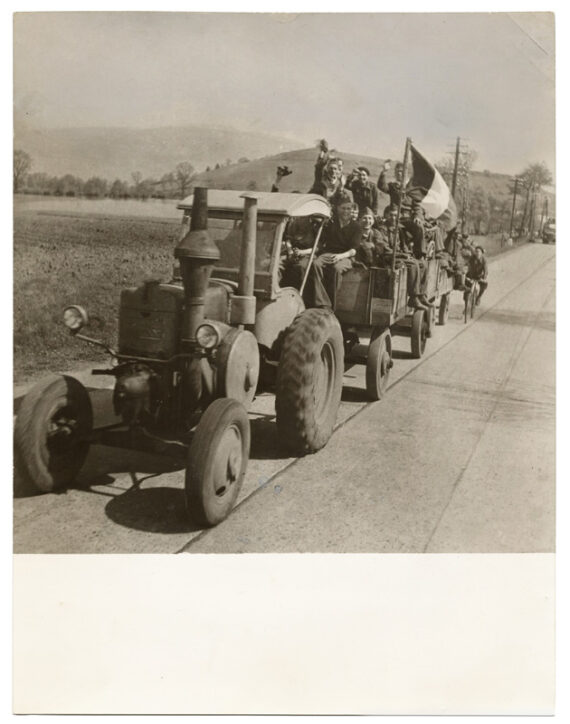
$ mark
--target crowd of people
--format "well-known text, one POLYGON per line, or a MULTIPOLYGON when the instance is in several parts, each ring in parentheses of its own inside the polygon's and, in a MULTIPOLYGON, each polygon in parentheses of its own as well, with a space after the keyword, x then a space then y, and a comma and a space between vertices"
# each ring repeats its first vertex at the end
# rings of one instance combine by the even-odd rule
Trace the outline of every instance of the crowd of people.
MULTIPOLYGON (((357 167, 346 178, 342 160, 330 150, 326 141, 322 140, 319 145, 314 181, 308 192, 322 195, 333 207, 332 218, 324 227, 304 292, 307 303, 311 306, 334 309, 344 273, 355 266, 391 267, 396 243, 396 264, 407 268, 408 304, 414 308, 426 309, 432 305, 426 294, 427 276, 427 260, 435 255, 450 272, 461 276, 455 288, 465 288, 470 279, 477 278, 480 290, 479 299, 486 287, 487 266, 482 247, 475 249, 457 228, 445 233, 436 220, 427 218, 420 203, 406 192, 403 176, 403 163, 397 163, 394 168, 394 180, 388 181, 391 162, 385 161, 376 185, 370 179, 370 171, 364 166, 357 167), (388 205, 381 212, 379 190, 390 198, 388 205), (463 273, 465 262, 468 262, 467 274, 463 273)), ((283 283, 299 288, 305 276, 315 238, 315 225, 311 219, 292 219, 286 231, 286 253, 282 268, 283 283)), ((278 192, 281 180, 292 172, 287 166, 279 166, 272 190, 278 192)))

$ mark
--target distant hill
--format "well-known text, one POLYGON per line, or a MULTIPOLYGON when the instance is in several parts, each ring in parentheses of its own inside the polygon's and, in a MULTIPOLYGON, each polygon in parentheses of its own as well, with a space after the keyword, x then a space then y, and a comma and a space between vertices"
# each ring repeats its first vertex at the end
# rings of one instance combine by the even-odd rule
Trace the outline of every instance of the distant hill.
MULTIPOLYGON (((270 190, 278 165, 288 165, 293 173, 282 180, 281 189, 284 192, 298 191, 307 192, 312 185, 314 177, 314 166, 318 151, 314 148, 285 152, 244 163, 230 166, 199 174, 195 182, 196 185, 203 184, 212 188, 240 189, 253 188, 254 183, 257 190, 270 190)), ((345 172, 349 173, 355 166, 364 165, 369 169, 374 180, 378 178, 383 163, 380 159, 362 155, 357 155, 338 151, 343 161, 345 172)))
MULTIPOLYGON (((207 186, 211 188, 239 190, 243 189, 270 190, 278 165, 287 165, 294 172, 282 180, 281 191, 286 192, 296 191, 307 192, 313 183, 315 162, 318 151, 314 148, 284 152, 240 164, 233 164, 227 167, 201 173, 196 178, 194 184, 207 186)), ((511 175, 497 173, 472 171, 470 178, 470 186, 472 190, 478 187, 482 188, 486 196, 491 195, 495 197, 499 204, 511 198, 510 183, 511 175)), ((364 165, 370 170, 372 180, 376 182, 385 159, 347 153, 339 150, 338 154, 343 161, 345 171, 348 175, 355 166, 364 165)), ((554 215, 554 195, 548 192, 550 215, 554 215)), ((389 202, 387 197, 380 193, 381 201, 380 206, 389 202)), ((396 160, 392 159, 392 172, 396 160)))
POLYGON ((78 128, 37 130, 18 125, 15 131, 15 147, 25 150, 33 159, 32 172, 44 172, 50 175, 59 176, 69 173, 85 179, 95 175, 110 180, 116 179, 129 180, 132 172, 139 172, 145 177, 159 177, 173 170, 178 163, 188 161, 198 170, 224 163, 229 159, 236 162, 241 158, 258 158, 267 154, 299 148, 302 142, 279 136, 254 132, 246 132, 233 129, 196 125, 145 129, 123 128, 78 128))

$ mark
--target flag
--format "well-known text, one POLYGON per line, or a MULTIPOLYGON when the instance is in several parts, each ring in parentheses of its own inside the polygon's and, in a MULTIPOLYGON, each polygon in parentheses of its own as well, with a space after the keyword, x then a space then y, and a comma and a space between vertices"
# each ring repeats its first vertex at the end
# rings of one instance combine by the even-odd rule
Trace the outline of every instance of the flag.
POLYGON ((412 174, 406 188, 407 195, 419 202, 423 208, 426 215, 441 222, 447 232, 456 226, 457 220, 457 212, 455 203, 447 184, 434 166, 422 156, 414 146, 410 144, 412 165, 412 174))

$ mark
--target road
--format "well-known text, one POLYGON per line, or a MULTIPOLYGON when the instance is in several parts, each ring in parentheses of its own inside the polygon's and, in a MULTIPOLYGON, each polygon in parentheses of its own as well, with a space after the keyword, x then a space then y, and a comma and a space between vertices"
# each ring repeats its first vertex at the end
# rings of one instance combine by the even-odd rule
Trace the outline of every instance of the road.
MULTIPOLYGON (((490 260, 490 287, 473 321, 463 325, 461 294, 455 293, 447 326, 437 326, 422 360, 411 360, 407 338, 395 338, 395 363, 388 392, 382 402, 366 403, 363 367, 348 369, 336 430, 329 444, 320 453, 300 459, 283 458, 275 432, 273 397, 267 394, 256 399, 251 416, 253 447, 248 471, 236 508, 219 527, 201 532, 186 521, 184 501, 184 455, 178 447, 170 457, 110 446, 94 445, 75 488, 55 494, 37 495, 16 494, 14 502, 14 549, 15 553, 332 552, 542 552, 554 550, 555 340, 555 248, 530 244, 490 260)), ((93 387, 88 379, 98 421, 109 420, 110 389, 93 387)), ((105 378, 93 378, 100 384, 110 384, 105 378)))

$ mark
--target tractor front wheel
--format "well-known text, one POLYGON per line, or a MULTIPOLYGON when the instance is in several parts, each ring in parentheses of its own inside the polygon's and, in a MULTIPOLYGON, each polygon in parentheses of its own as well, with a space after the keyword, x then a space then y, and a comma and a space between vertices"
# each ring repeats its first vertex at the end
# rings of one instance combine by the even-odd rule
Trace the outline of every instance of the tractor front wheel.
POLYGON ((229 398, 219 398, 210 404, 197 425, 189 450, 185 481, 186 502, 189 517, 201 527, 211 527, 221 522, 227 517, 234 505, 243 481, 249 458, 250 444, 250 425, 246 410, 241 403, 229 398))
POLYGON ((344 363, 344 348, 342 331, 338 321, 331 311, 321 309, 308 309, 296 318, 285 336, 277 374, 276 397, 277 429, 281 438, 292 452, 299 455, 316 452, 327 443, 332 434, 341 398, 344 363))
POLYGON ((93 421, 91 402, 86 388, 75 378, 61 375, 49 378, 35 386, 25 397, 18 413, 14 432, 16 453, 15 458, 22 470, 37 489, 43 492, 50 492, 71 484, 82 467, 89 450, 93 421))

